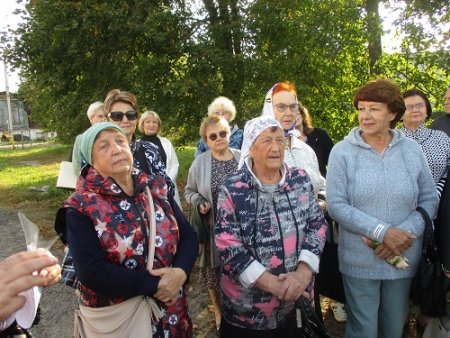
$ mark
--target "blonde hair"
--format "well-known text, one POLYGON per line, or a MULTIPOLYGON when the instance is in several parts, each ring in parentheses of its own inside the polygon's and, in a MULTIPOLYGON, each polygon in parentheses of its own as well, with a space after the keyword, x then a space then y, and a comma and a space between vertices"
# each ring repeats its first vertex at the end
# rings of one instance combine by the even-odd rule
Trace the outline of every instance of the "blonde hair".
POLYGON ((149 116, 153 116, 157 122, 158 124, 158 132, 161 130, 162 124, 161 120, 159 116, 156 112, 152 111, 147 111, 143 113, 139 120, 138 124, 138 128, 141 133, 145 134, 145 132, 143 126, 143 125, 145 121, 149 116))

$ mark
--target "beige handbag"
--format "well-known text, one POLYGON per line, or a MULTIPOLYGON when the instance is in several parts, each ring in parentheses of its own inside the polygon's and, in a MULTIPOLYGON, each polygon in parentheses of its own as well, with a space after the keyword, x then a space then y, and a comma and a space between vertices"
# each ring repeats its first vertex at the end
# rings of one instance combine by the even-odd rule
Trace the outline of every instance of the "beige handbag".
MULTIPOLYGON (((162 316, 162 312, 152 297, 138 296, 111 306, 96 308, 82 306, 75 312, 74 333, 75 338, 131 338, 152 337, 152 318, 159 320, 162 316)), ((151 239, 154 239, 156 234, 156 224, 154 207, 152 197, 148 187, 146 187, 146 191, 149 201, 151 213, 150 221, 151 239)), ((155 251, 154 240, 149 240, 149 254, 147 268, 151 272, 155 251)))

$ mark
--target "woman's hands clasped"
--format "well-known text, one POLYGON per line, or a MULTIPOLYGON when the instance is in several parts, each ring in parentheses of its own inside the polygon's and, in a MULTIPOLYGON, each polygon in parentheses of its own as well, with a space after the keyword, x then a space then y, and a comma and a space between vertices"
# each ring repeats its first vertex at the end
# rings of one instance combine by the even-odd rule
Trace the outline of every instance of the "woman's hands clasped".
POLYGON ((383 243, 382 243, 375 249, 375 253, 378 257, 382 259, 386 259, 398 255, 400 255, 410 248, 413 243, 415 236, 408 232, 402 229, 390 227, 387 231, 384 237, 383 243))
POLYGON ((154 276, 158 276, 161 278, 158 285, 157 291, 153 296, 163 302, 171 304, 177 300, 180 295, 180 290, 187 278, 185 271, 180 268, 172 268, 168 267, 168 268, 155 269, 150 273, 154 276))

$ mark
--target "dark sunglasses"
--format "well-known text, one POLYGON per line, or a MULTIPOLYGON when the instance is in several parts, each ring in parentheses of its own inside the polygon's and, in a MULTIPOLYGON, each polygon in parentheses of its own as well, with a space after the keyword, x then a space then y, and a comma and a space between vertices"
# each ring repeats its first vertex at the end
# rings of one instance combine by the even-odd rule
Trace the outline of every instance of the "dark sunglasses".
POLYGON ((138 113, 139 112, 135 111, 131 110, 133 111, 127 111, 126 113, 120 112, 110 112, 107 117, 114 121, 118 122, 122 121, 123 117, 126 116, 129 121, 133 121, 137 119, 138 113))
POLYGON ((208 137, 211 141, 215 141, 218 137, 218 134, 221 138, 226 138, 226 137, 228 133, 227 131, 221 131, 217 134, 215 133, 210 134, 208 137))

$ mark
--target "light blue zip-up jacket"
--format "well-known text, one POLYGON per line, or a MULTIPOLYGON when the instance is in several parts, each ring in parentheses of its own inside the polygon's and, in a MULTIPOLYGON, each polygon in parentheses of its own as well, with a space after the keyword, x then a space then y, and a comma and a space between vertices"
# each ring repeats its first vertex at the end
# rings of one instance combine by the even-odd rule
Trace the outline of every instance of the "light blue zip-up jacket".
POLYGON ((390 130, 394 137, 382 156, 376 152, 361 138, 360 129, 357 127, 352 129, 348 135, 332 149, 329 160, 327 176, 327 192, 329 215, 339 223, 339 264, 341 272, 352 277, 367 279, 384 279, 388 280, 413 277, 416 271, 421 253, 424 225, 422 217, 415 209, 419 205, 427 211, 433 220, 435 216, 438 202, 437 191, 429 168, 420 146, 414 141, 408 138, 399 130, 390 130), (389 227, 401 228, 417 236, 412 246, 405 253, 410 265, 406 270, 399 269, 378 258, 371 249, 363 241, 362 236, 382 242, 389 227))

